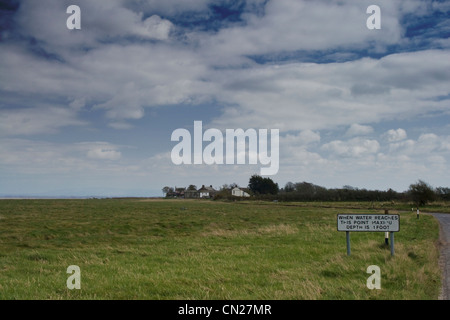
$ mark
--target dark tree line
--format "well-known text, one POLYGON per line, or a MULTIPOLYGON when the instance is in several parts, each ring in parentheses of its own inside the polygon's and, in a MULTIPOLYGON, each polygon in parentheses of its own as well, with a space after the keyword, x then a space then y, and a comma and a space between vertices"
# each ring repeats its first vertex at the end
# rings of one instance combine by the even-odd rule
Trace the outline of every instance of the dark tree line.
POLYGON ((309 182, 296 182, 298 183, 288 182, 282 189, 278 188, 278 184, 274 183, 270 178, 263 178, 254 174, 249 181, 249 187, 258 199, 276 200, 285 201, 411 201, 418 207, 437 200, 450 200, 450 188, 446 188, 442 187, 434 188, 422 180, 410 185, 408 190, 404 192, 399 192, 389 189, 385 191, 361 189, 349 186, 348 185, 341 188, 333 188, 329 189, 309 182))
POLYGON ((360 189, 349 186, 345 186, 341 188, 332 188, 330 189, 307 182, 302 182, 296 183, 288 182, 283 189, 280 190, 279 196, 280 200, 289 201, 393 201, 402 200, 406 197, 403 193, 399 193, 391 189, 386 191, 374 190, 360 189))
MULTIPOLYGON (((378 201, 382 202, 393 201, 406 201, 413 202, 418 208, 436 200, 450 201, 450 188, 444 187, 434 188, 427 183, 421 180, 410 185, 408 190, 403 192, 399 192, 389 189, 385 191, 361 189, 346 185, 341 188, 328 188, 307 182, 289 182, 282 188, 270 178, 257 175, 252 175, 249 180, 248 189, 241 188, 250 194, 251 198, 244 198, 248 199, 272 200, 287 201, 378 201)), ((238 186, 234 183, 230 185, 224 185, 221 190, 215 193, 214 199, 237 199, 231 195, 231 189, 238 186)), ((164 186, 163 191, 166 195, 175 194, 180 190, 164 186)), ((183 188, 182 192, 186 192, 186 190, 196 190, 196 186, 190 185, 187 189, 183 188)))

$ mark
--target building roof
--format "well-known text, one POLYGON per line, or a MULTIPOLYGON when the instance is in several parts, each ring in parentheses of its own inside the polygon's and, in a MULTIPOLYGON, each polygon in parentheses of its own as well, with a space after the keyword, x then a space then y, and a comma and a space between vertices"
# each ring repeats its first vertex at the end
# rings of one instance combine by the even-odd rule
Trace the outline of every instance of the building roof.
POLYGON ((209 191, 213 192, 217 191, 211 186, 213 185, 209 186, 206 186, 206 188, 203 184, 202 188, 201 188, 197 191, 209 191))

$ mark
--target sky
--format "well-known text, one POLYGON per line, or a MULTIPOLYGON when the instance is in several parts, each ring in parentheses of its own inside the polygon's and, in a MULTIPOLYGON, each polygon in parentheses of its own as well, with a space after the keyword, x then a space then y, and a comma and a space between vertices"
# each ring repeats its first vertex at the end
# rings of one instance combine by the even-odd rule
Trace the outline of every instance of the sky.
POLYGON ((76 197, 161 196, 163 186, 180 187, 210 185, 216 188, 232 182, 246 188, 251 175, 260 173, 261 164, 174 164, 170 154, 178 142, 171 139, 172 133, 180 127, 194 134, 194 121, 201 121, 204 129, 212 128, 224 133, 229 129, 279 129, 279 171, 269 177, 282 187, 288 182, 309 182, 329 188, 338 188, 347 185, 362 189, 403 191, 420 179, 435 187, 450 187, 450 2, 425 0, 250 0, 246 1, 180 0, 13 0, 0 2, 0 196, 76 197), (376 4, 380 9, 380 29, 369 29, 366 22, 372 15, 366 8, 376 4), (73 13, 66 10, 71 4, 80 7, 80 29, 68 29, 67 24, 73 13))

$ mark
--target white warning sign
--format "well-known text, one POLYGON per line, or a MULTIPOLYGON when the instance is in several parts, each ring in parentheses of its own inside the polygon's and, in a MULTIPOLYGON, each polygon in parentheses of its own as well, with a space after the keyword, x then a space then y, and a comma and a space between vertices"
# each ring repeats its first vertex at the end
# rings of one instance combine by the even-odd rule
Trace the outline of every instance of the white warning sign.
POLYGON ((376 232, 398 232, 400 227, 400 218, 398 214, 337 214, 337 231, 353 231, 376 232))

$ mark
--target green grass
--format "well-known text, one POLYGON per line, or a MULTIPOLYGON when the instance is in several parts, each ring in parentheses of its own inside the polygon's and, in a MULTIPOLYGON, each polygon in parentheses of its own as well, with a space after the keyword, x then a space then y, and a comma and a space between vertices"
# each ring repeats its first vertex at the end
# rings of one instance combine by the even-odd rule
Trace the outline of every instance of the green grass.
POLYGON ((395 238, 395 256, 391 258, 389 248, 384 247, 384 233, 351 233, 352 256, 346 256, 345 233, 336 231, 336 213, 384 213, 380 208, 371 209, 370 203, 325 204, 245 202, 226 202, 175 200, 144 201, 140 199, 91 199, 83 200, 0 200, 0 299, 438 299, 441 283, 437 244, 439 230, 437 221, 430 216, 422 215, 419 220, 410 212, 401 212, 401 227, 395 238), (78 265, 81 270, 81 290, 69 290, 66 286, 68 265, 78 265), (381 290, 368 290, 366 268, 371 265, 378 265, 381 270, 381 290))

